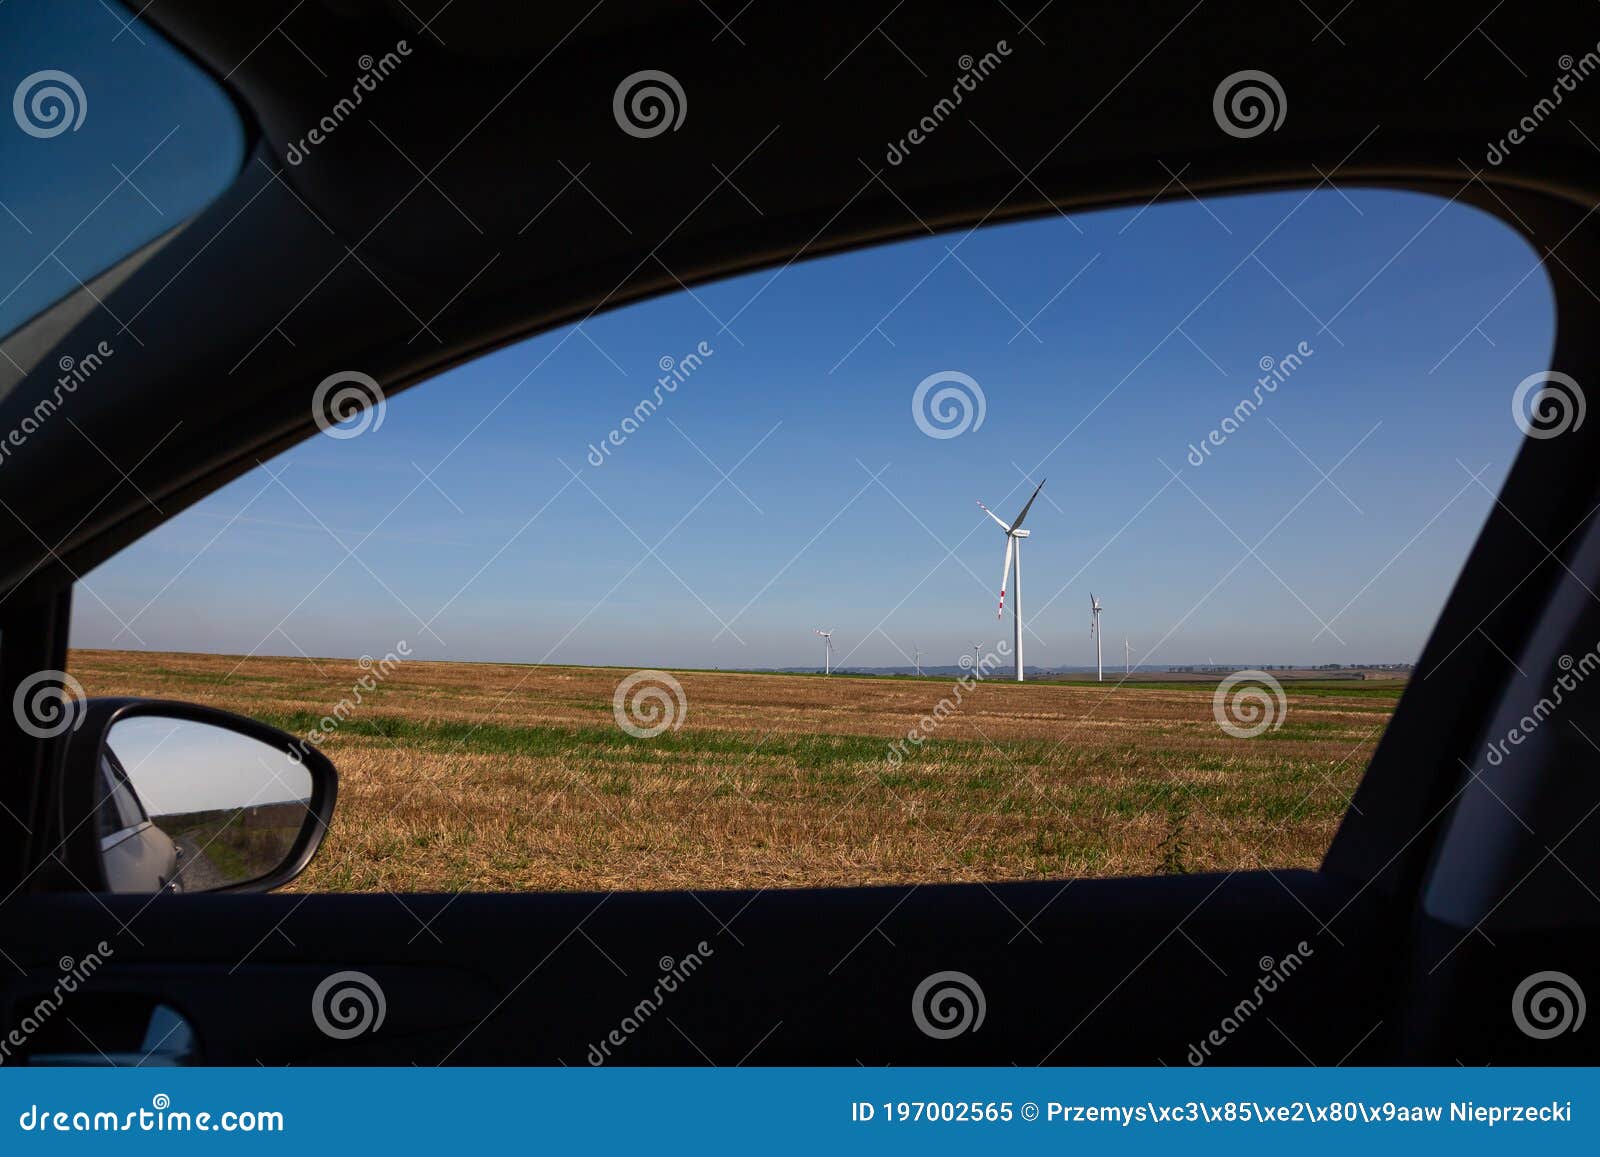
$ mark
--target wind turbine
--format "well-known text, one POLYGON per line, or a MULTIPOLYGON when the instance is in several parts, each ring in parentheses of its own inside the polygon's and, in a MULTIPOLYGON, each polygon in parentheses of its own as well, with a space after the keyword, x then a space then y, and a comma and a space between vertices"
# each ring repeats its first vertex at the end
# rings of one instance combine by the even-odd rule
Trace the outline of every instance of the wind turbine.
POLYGON ((921 677, 920 662, 920 652, 915 643, 913 645, 915 670, 918 677, 921 677))
POLYGON ((813 633, 825 640, 825 675, 831 674, 831 636, 834 630, 830 629, 827 630, 815 629, 813 633))
POLYGON ((1095 595, 1090 593, 1092 619, 1091 634, 1096 643, 1097 665, 1097 677, 1099 681, 1103 681, 1102 639, 1099 624, 1102 607, 1095 595))
POLYGON ((979 673, 980 653, 983 644, 976 641, 972 643, 973 651, 973 662, 972 669, 975 673, 979 673))
POLYGON ((1131 645, 1126 635, 1124 640, 1125 652, 1125 676, 1131 675, 1131 645))
POLYGON ((1017 681, 1024 681, 1023 642, 1023 622, 1020 597, 1020 542, 1031 533, 1021 528, 1024 519, 1044 484, 1042 479, 1011 525, 1002 521, 980 501, 978 505, 1006 534, 1007 542, 997 618, 1002 617, 1003 613, 1007 581, 1013 579, 1015 673, 1017 681))

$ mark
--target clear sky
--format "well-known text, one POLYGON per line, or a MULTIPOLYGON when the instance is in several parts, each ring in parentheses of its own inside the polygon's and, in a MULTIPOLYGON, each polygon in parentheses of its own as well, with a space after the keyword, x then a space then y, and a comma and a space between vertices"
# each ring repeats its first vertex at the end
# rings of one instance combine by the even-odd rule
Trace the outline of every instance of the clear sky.
POLYGON ((284 750, 220 727, 157 716, 135 716, 117 720, 108 737, 109 746, 121 763, 149 816, 156 817, 178 813, 248 808, 294 801, 309 802, 312 792, 311 774, 284 750))
POLYGON ((389 400, 381 423, 352 438, 315 437, 202 503, 89 575, 73 611, 77 646, 378 657, 405 640, 419 658, 720 667, 820 665, 816 627, 834 628, 838 663, 861 666, 950 663, 973 643, 1010 636, 995 615, 1004 537, 974 504, 981 499, 1009 519, 1038 477, 1049 481, 1029 517, 1023 576, 1030 666, 1090 664, 1088 592, 1101 596, 1108 664, 1130 637, 1136 663, 1414 661, 1521 439, 1509 406, 1517 382, 1548 365, 1554 322, 1548 282, 1527 245, 1478 210, 1417 194, 1324 188, 1044 218, 794 264, 614 311, 490 355, 389 400), (983 425, 951 438, 928 437, 912 418, 917 383, 942 370, 969 374, 985 396, 983 425), (705 341, 713 352, 597 467, 589 454, 656 386, 661 358, 681 359, 705 341), (1190 455, 1256 388, 1262 358, 1282 359, 1304 343, 1310 353, 1198 467, 1190 455))

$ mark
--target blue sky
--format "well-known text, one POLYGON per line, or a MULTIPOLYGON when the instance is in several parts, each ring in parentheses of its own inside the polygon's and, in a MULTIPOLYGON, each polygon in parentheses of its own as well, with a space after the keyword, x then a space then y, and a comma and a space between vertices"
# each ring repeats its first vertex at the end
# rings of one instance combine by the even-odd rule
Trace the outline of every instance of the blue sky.
POLYGON ((1030 666, 1089 664, 1088 591, 1102 597, 1108 662, 1127 636, 1144 663, 1414 661, 1521 439, 1509 409, 1516 383, 1547 365, 1554 319, 1547 279, 1522 240, 1477 210, 1414 193, 1322 188, 1039 219, 798 263, 618 310, 487 356, 389 400, 382 423, 351 439, 317 436, 228 487, 90 574, 75 604, 75 644, 273 654, 380 655, 405 639, 420 658, 711 667, 790 666, 821 662, 813 627, 832 627, 841 663, 901 666, 918 645, 926 663, 951 663, 972 643, 1010 636, 994 615, 1004 538, 974 505, 979 498, 1010 518, 1035 477, 1050 479, 1031 515, 1023 578, 1030 666), (940 370, 970 374, 986 398, 983 426, 943 440, 922 433, 910 410, 916 384, 940 370), (1281 359, 1304 341, 1313 353, 1197 468, 1187 456, 1254 388, 1261 358, 1281 359), (597 468, 586 457, 655 388, 660 358, 680 359, 705 341, 714 352, 597 468))

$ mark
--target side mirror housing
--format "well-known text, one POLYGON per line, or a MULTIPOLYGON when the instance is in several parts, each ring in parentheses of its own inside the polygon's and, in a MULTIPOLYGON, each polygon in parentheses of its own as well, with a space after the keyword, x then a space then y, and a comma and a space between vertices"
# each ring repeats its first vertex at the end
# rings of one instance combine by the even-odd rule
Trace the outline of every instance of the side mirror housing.
POLYGON ((61 854, 89 890, 121 893, 267 891, 289 882, 305 868, 326 835, 338 791, 334 764, 307 742, 244 716, 188 703, 130 698, 91 698, 77 705, 80 716, 69 735, 59 782, 58 813, 61 854))

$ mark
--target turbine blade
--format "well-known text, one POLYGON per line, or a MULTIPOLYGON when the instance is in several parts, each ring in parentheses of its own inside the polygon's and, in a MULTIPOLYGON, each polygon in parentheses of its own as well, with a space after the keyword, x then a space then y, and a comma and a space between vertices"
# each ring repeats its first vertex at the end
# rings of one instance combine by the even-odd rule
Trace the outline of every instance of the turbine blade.
POLYGON ((1009 534, 1012 528, 1001 520, 980 501, 976 504, 1005 531, 1009 534))
POLYGON ((1000 594, 999 605, 997 612, 997 619, 1003 616, 1006 589, 1011 573, 1016 540, 1008 534, 1000 594))
POLYGON ((1013 523, 1011 529, 1015 529, 1020 528, 1030 508, 1044 485, 1044 480, 1041 480, 1038 486, 1030 497, 1013 523))

